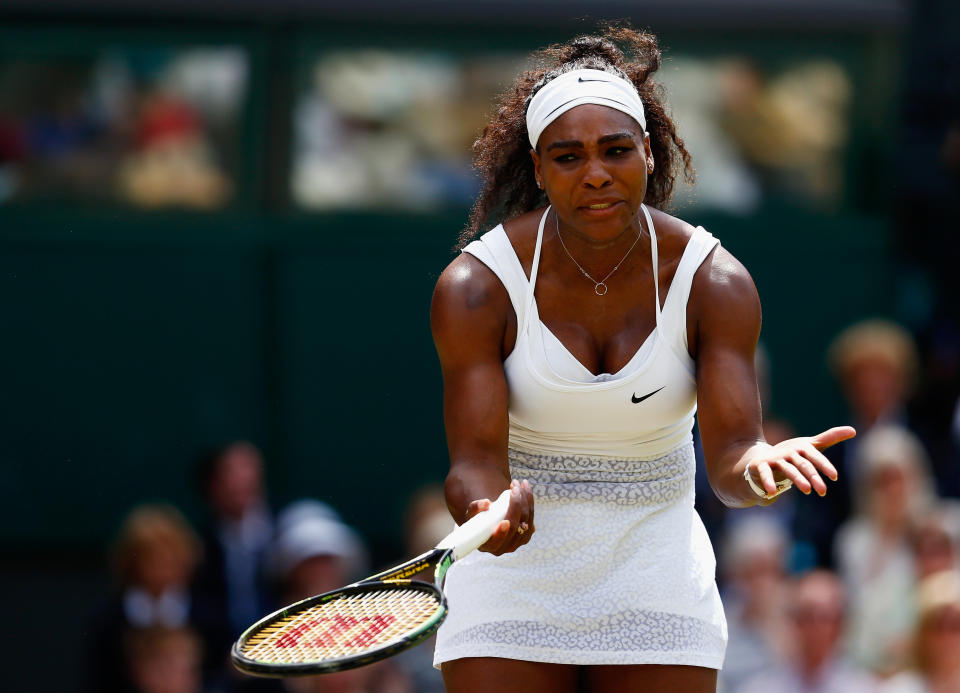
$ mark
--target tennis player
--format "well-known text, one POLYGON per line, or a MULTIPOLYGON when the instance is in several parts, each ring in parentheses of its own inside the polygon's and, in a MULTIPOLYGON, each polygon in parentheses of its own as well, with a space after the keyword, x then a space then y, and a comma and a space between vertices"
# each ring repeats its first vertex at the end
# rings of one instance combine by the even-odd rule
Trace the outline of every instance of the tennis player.
POLYGON ((539 66, 518 76, 473 149, 485 184, 462 239, 464 252, 445 269, 436 286, 430 318, 444 378, 444 413, 452 466, 445 485, 448 507, 458 523, 473 515, 506 488, 513 489, 509 515, 482 549, 456 564, 448 574, 449 617, 439 631, 435 656, 449 691, 669 691, 673 693, 714 691, 726 644, 726 623, 716 587, 714 552, 693 506, 695 466, 691 431, 697 411, 710 481, 721 501, 734 508, 770 502, 793 484, 803 493, 824 494, 837 471, 820 451, 856 434, 847 426, 769 446, 764 440, 753 358, 761 323, 760 303, 749 273, 708 232, 665 213, 676 174, 691 173, 690 159, 651 77, 661 63, 655 36, 621 27, 544 50, 534 56, 539 66))

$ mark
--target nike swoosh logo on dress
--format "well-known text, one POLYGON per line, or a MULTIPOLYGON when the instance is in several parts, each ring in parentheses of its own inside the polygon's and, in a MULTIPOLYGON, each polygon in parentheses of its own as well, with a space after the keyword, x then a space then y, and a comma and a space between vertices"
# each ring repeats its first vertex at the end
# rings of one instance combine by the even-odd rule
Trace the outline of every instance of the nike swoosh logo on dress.
POLYGON ((656 394, 666 386, 664 386, 656 390, 638 398, 635 393, 632 395, 631 400, 634 404, 639 403, 656 394))

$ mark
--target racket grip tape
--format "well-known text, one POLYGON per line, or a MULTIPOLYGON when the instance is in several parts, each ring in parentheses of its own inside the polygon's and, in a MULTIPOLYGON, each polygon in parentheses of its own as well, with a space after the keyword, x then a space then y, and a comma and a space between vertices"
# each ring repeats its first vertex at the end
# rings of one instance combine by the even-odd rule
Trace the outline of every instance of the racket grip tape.
POLYGON ((505 520, 510 503, 511 490, 507 488, 485 511, 480 512, 453 531, 438 544, 437 548, 452 550, 454 559, 458 560, 486 542, 496 529, 500 522, 505 520))

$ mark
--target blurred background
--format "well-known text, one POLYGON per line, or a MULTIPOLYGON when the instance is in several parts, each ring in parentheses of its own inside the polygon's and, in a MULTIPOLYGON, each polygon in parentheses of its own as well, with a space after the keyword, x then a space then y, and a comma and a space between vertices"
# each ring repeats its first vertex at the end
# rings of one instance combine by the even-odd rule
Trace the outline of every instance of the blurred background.
MULTIPOLYGON (((862 436, 835 452, 845 479, 826 500, 786 497, 765 512, 727 513, 699 477, 698 506, 716 545, 732 634, 723 690, 743 690, 782 658, 816 672, 837 658, 884 687, 938 670, 917 646, 952 613, 960 634, 960 587, 943 579, 918 597, 921 579, 955 567, 960 530, 954 499, 960 496, 960 330, 957 217, 960 206, 960 12, 950 0, 737 0, 389 2, 69 0, 6 0, 0 7, 0 499, 7 521, 0 529, 0 610, 22 626, 7 648, 23 669, 5 676, 5 690, 94 691, 226 691, 258 689, 225 667, 225 648, 241 624, 290 597, 317 592, 430 545, 450 527, 438 491, 448 465, 441 418, 441 381, 427 322, 432 287, 452 251, 477 186, 469 150, 499 94, 523 67, 529 50, 591 30, 601 18, 623 18, 658 33, 667 60, 658 75, 697 170, 697 184, 677 191, 673 212, 709 230, 751 270, 765 307, 759 372, 770 440, 851 422, 862 436), (805 596, 833 634, 815 631, 782 608, 784 589, 805 596), (803 642, 836 645, 805 658, 803 642)), ((427 652, 355 676, 293 683, 289 690, 437 690, 427 652)), ((960 660, 959 641, 929 645, 960 660)))

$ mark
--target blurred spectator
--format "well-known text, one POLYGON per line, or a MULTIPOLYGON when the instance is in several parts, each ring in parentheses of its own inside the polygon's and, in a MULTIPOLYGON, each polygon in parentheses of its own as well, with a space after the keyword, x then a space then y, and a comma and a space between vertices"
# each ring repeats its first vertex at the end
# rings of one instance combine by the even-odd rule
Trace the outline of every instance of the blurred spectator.
POLYGON ((786 590, 785 564, 788 538, 782 527, 774 518, 758 514, 752 514, 744 519, 733 522, 720 546, 721 569, 724 588, 722 594, 728 625, 728 645, 723 669, 719 672, 719 686, 722 691, 735 691, 749 679, 772 666, 782 655, 785 644, 785 627, 783 606, 786 590))
POLYGON ((786 660, 774 666, 738 690, 743 693, 874 693, 878 685, 868 674, 845 663, 840 656, 839 649, 844 630, 845 612, 845 597, 842 583, 832 572, 816 569, 795 579, 787 597, 789 621, 788 637, 789 647, 786 660))
POLYGON ((123 523, 116 546, 114 559, 118 588, 106 604, 96 615, 88 636, 87 671, 85 690, 94 693, 126 692, 135 690, 124 665, 124 642, 129 630, 155 627, 182 628, 190 624, 191 601, 188 586, 199 557, 200 548, 198 539, 183 517, 175 508, 165 505, 143 505, 132 510, 123 523))
POLYGON ((233 167, 248 80, 248 54, 238 46, 182 47, 95 48, 91 47, 61 55, 5 54, 0 61, 0 81, 4 86, 0 101, 0 205, 9 202, 43 202, 50 199, 108 203, 128 202, 140 207, 223 208, 234 198, 233 167))
MULTIPOLYGON (((318 501, 304 500, 290 505, 278 515, 276 539, 270 553, 270 563, 283 603, 290 603, 338 588, 363 575, 367 568, 367 552, 359 535, 343 522, 332 508, 318 501)), ((283 681, 284 689, 293 693, 413 693, 413 689, 394 661, 388 660, 376 664, 355 669, 317 676, 287 679, 283 681)))
POLYGON ((263 463, 259 450, 249 442, 235 442, 202 456, 197 469, 200 488, 209 510, 209 517, 203 530, 204 558, 193 585, 196 621, 207 649, 205 667, 208 679, 222 679, 234 676, 227 659, 231 643, 245 628, 270 611, 274 605, 264 571, 264 559, 273 534, 273 521, 267 505, 263 483, 263 463))
POLYGON ((222 173, 217 164, 215 148, 210 141, 200 114, 185 100, 170 92, 159 89, 142 95, 135 137, 136 149, 127 155, 119 173, 119 184, 124 197, 141 207, 154 208, 170 206, 204 209, 222 208, 232 194, 231 180, 222 173))
POLYGON ((841 65, 831 60, 805 61, 792 64, 776 75, 765 75, 758 65, 747 59, 728 59, 716 76, 719 89, 718 118, 723 130, 762 181, 764 188, 821 203, 836 203, 842 191, 843 153, 849 137, 849 111, 852 93, 851 79, 841 65))
POLYGON ((331 507, 318 501, 302 500, 289 505, 278 516, 276 537, 268 555, 271 572, 277 583, 282 601, 286 604, 335 589, 363 576, 367 568, 367 552, 359 535, 347 525, 331 507))
POLYGON ((191 629, 154 626, 149 628, 133 630, 127 635, 125 648, 130 675, 136 693, 202 693, 201 667, 202 647, 198 636, 191 629))
POLYGON ((937 572, 960 569, 960 504, 954 501, 941 501, 922 515, 913 532, 912 543, 916 579, 921 580, 937 572))
POLYGON ((837 533, 836 554, 838 566, 852 597, 849 641, 852 655, 857 663, 882 675, 888 675, 904 664, 913 617, 911 601, 914 581, 914 571, 910 540, 917 521, 934 500, 926 455, 918 439, 905 429, 895 426, 877 426, 860 441, 855 461, 859 472, 857 479, 856 513, 837 533))
POLYGON ((917 379, 919 361, 911 334, 895 323, 883 320, 866 320, 846 328, 833 341, 828 350, 828 361, 846 399, 852 419, 849 423, 857 429, 859 436, 829 450, 828 456, 838 469, 839 479, 831 484, 826 498, 809 496, 797 499, 798 510, 793 533, 798 542, 816 555, 815 562, 823 566, 832 566, 835 531, 850 517, 854 491, 863 476, 856 466, 857 449, 871 428, 880 424, 894 424, 907 425, 907 399, 917 379))
POLYGON ((917 600, 919 616, 914 635, 914 665, 912 670, 898 674, 887 681, 883 693, 954 693, 960 690, 960 574, 953 570, 933 574, 924 579, 918 587, 917 600))
POLYGON ((916 381, 918 373, 918 357, 912 336, 904 329, 893 322, 881 320, 867 320, 847 328, 836 337, 829 349, 828 357, 835 375, 842 388, 854 418, 852 423, 862 434, 878 423, 905 423, 906 415, 905 403, 916 381))

